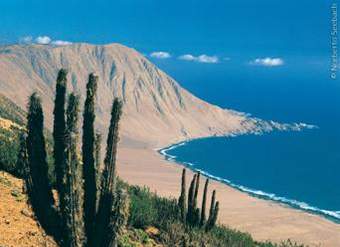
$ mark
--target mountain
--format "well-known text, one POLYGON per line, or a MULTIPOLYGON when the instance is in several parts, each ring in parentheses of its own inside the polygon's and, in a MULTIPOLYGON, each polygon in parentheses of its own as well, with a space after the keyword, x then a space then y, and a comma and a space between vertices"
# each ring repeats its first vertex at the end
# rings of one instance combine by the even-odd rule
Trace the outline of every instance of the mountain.
POLYGON ((231 133, 246 132, 255 128, 256 123, 239 113, 212 105, 194 96, 180 86, 175 80, 159 69, 146 58, 135 50, 118 44, 100 45, 94 45, 79 43, 66 46, 30 45, 17 45, 0 47, 0 92, 20 107, 25 110, 28 96, 36 90, 42 98, 47 126, 51 128, 56 74, 61 67, 69 70, 68 91, 75 91, 80 94, 83 102, 84 98, 88 74, 94 72, 99 76, 97 104, 97 118, 98 128, 105 132, 109 121, 111 103, 114 96, 120 97, 124 104, 124 112, 121 124, 122 144, 141 144, 155 147, 186 139, 231 133))

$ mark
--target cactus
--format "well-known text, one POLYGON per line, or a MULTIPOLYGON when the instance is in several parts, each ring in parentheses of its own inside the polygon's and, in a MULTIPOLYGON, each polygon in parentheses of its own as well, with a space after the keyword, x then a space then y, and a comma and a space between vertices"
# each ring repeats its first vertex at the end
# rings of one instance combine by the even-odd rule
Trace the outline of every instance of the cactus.
POLYGON ((217 201, 215 205, 214 212, 214 214, 212 218, 212 223, 211 221, 212 226, 215 226, 217 221, 219 210, 219 201, 217 201))
POLYGON ((186 216, 186 210, 187 212, 186 205, 186 199, 187 201, 186 194, 186 169, 183 169, 182 174, 181 191, 181 192, 180 196, 178 200, 178 204, 180 211, 180 215, 182 222, 185 222, 186 216))
POLYGON ((215 203, 216 197, 216 191, 214 190, 211 198, 211 202, 209 214, 209 219, 213 216, 214 212, 215 203))
POLYGON ((208 231, 212 229, 215 225, 218 217, 219 207, 219 201, 215 202, 216 198, 216 191, 214 190, 212 195, 209 216, 208 220, 205 226, 205 230, 208 231))
POLYGON ((204 189, 203 197, 202 202, 201 215, 200 222, 200 226, 204 226, 206 222, 206 203, 207 193, 209 181, 209 179, 206 179, 206 181, 204 189))
POLYGON ((199 190, 200 180, 200 173, 198 172, 196 177, 195 190, 193 202, 193 220, 192 218, 193 225, 198 226, 200 222, 200 211, 198 207, 197 206, 197 199, 199 190))
POLYGON ((43 132, 43 124, 44 118, 40 99, 35 92, 29 98, 27 121, 27 129, 28 133, 27 138, 27 151, 28 159, 25 177, 26 187, 30 203, 37 219, 48 234, 53 234, 58 242, 61 236, 58 224, 59 220, 57 213, 54 206, 55 202, 52 192, 52 188, 48 179, 48 165, 46 159, 45 139, 43 132))
POLYGON ((194 194, 193 203, 193 207, 196 208, 197 208, 197 200, 199 188, 200 180, 200 173, 198 172, 196 177, 194 194))
POLYGON ((96 185, 95 152, 95 133, 94 129, 95 113, 94 114, 95 106, 95 102, 97 87, 97 83, 98 77, 92 73, 89 76, 89 80, 87 84, 87 94, 84 108, 83 119, 83 140, 82 147, 83 163, 84 191, 84 208, 85 230, 88 237, 88 242, 91 247, 92 240, 91 238, 94 225, 96 210, 96 185))
POLYGON ((115 194, 115 196, 112 211, 111 209, 111 214, 109 217, 109 224, 106 232, 106 236, 110 236, 104 240, 104 246, 112 247, 116 247, 117 245, 118 234, 121 234, 123 231, 123 229, 127 224, 128 219, 129 215, 129 199, 127 191, 126 191, 122 189, 118 189, 115 194))
POLYGON ((65 197, 64 199, 66 207, 61 209, 62 220, 64 223, 65 245, 75 247, 81 247, 84 242, 84 227, 82 219, 82 189, 81 170, 80 163, 78 159, 77 144, 78 146, 78 128, 77 130, 79 107, 79 98, 73 94, 71 94, 68 101, 67 116, 66 141, 66 154, 67 164, 65 173, 67 174, 65 184, 65 197))
POLYGON ((78 132, 79 98, 73 94, 69 96, 66 114, 65 133, 63 137, 65 165, 60 171, 63 177, 55 186, 63 193, 59 193, 60 207, 57 207, 48 178, 45 143, 43 132, 43 114, 40 99, 35 93, 31 96, 28 108, 27 134, 27 162, 25 162, 25 144, 23 147, 23 151, 19 156, 25 166, 24 172, 25 184, 28 193, 28 197, 36 217, 48 235, 52 235, 60 247, 114 247, 117 243, 117 236, 127 222, 129 203, 126 192, 116 189, 116 157, 118 138, 118 123, 120 119, 122 107, 121 101, 115 98, 112 108, 111 119, 107 143, 107 150, 103 172, 99 177, 100 181, 96 180, 96 166, 100 163, 99 156, 95 155, 94 151, 100 152, 98 137, 94 139, 94 102, 97 78, 91 73, 87 87, 87 97, 84 110, 83 141, 82 151, 84 164, 81 164, 78 152, 78 132), (96 203, 99 199, 99 204, 96 208, 96 203), (95 140, 97 144, 95 149, 95 140), (101 186, 97 186, 100 182, 101 186))
POLYGON ((65 179, 65 158, 66 160, 65 153, 66 144, 65 141, 65 131, 66 127, 65 116, 65 100, 67 80, 67 70, 61 69, 58 74, 57 78, 56 89, 56 95, 54 103, 54 112, 53 110, 54 118, 53 133, 54 143, 53 156, 54 160, 54 164, 56 175, 56 181, 58 193, 62 196, 59 197, 63 198, 65 196, 61 195, 64 193, 62 189, 64 188, 63 184, 65 179))
MULTIPOLYGON (((219 202, 215 203, 216 197, 216 191, 214 190, 212 195, 210 211, 208 220, 206 220, 206 204, 208 188, 209 183, 209 179, 206 179, 203 195, 202 201, 202 205, 201 210, 197 207, 197 200, 199 189, 200 173, 196 173, 193 177, 189 187, 188 196, 188 205, 186 215, 186 220, 184 223, 191 227, 196 227, 205 228, 206 231, 208 231, 214 227, 216 223, 218 215, 219 207, 219 202)), ((185 195, 185 169, 183 169, 182 175, 182 179, 181 194, 178 201, 178 206, 181 213, 183 212, 183 199, 185 195)), ((180 218, 183 219, 181 214, 180 218)))
POLYGON ((194 175, 189 188, 188 197, 188 208, 187 213, 186 220, 189 225, 193 225, 194 205, 194 196, 195 190, 196 178, 196 174, 194 175))
POLYGON ((120 100, 115 99, 112 106, 111 119, 107 141, 107 145, 106 154, 104 162, 104 169, 102 173, 102 178, 100 198, 97 218, 96 221, 96 226, 94 243, 99 243, 99 246, 103 246, 101 244, 102 239, 104 239, 107 231, 108 231, 107 227, 110 223, 110 215, 114 201, 114 197, 116 186, 116 159, 118 136, 118 123, 120 119, 121 115, 122 104, 120 100))
POLYGON ((210 216, 206 224, 205 230, 208 231, 212 229, 216 224, 218 216, 219 208, 219 202, 217 201, 214 206, 213 208, 211 218, 210 216))

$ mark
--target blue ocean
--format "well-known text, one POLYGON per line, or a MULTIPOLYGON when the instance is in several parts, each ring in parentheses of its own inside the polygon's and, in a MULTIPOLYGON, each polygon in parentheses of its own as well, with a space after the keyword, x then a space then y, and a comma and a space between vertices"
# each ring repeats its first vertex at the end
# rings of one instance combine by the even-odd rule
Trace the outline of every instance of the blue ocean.
POLYGON ((218 137, 199 139, 169 147, 160 151, 169 158, 173 159, 186 165, 192 169, 197 170, 254 196, 287 204, 293 207, 322 215, 338 223, 340 219, 340 80, 331 80, 326 66, 317 65, 306 67, 301 66, 298 74, 296 68, 257 68, 244 66, 244 70, 233 68, 231 64, 227 70, 224 65, 206 66, 198 69, 186 64, 180 69, 168 65, 163 67, 169 74, 174 76, 183 86, 201 98, 224 108, 234 109, 265 120, 272 120, 284 123, 301 122, 318 126, 318 128, 286 132, 276 131, 260 135, 245 135, 233 137, 218 137))

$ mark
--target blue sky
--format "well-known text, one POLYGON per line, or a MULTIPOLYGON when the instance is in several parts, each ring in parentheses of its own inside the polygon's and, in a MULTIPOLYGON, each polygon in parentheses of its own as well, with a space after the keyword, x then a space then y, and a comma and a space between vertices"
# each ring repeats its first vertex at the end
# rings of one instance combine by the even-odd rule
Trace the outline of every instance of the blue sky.
POLYGON ((312 72, 319 70, 328 71, 330 60, 330 37, 331 19, 330 8, 332 1, 328 0, 299 1, 293 0, 213 0, 176 0, 170 1, 148 0, 60 0, 56 1, 34 0, 0 0, 0 7, 2 11, 0 19, 0 44, 8 44, 22 42, 25 37, 30 37, 34 43, 38 37, 49 37, 52 41, 83 42, 98 44, 117 42, 134 48, 146 55, 159 66, 181 81, 187 78, 182 71, 202 70, 196 73, 211 73, 217 70, 242 72, 245 67, 249 70, 265 70, 277 73, 286 73, 292 70, 312 72))
POLYGON ((0 43, 12 43, 18 41, 19 37, 30 36, 34 37, 46 35, 54 39, 66 40, 74 42, 106 43, 119 42, 134 47, 142 52, 167 51, 173 54, 193 53, 202 54, 212 54, 220 56, 235 56, 246 53, 253 56, 278 56, 287 54, 302 55, 300 54, 319 55, 327 54, 329 49, 330 9, 331 1, 325 0, 302 1, 260 0, 199 1, 189 0, 185 1, 181 0, 166 1, 152 0, 117 0, 113 1, 103 0, 61 0, 55 1, 33 0, 1 0, 0 5, 1 12, 0 23, 0 43))

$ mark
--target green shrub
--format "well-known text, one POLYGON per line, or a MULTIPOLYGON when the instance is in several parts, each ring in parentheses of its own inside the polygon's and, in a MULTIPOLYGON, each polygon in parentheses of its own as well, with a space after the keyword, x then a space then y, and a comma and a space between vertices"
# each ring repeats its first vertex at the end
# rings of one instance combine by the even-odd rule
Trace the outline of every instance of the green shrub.
POLYGON ((12 174, 17 176, 16 169, 17 154, 19 149, 19 142, 20 130, 16 128, 6 129, 4 129, 0 128, 0 170, 6 171, 12 174))
POLYGON ((162 228, 162 227, 170 222, 173 222, 179 219, 179 212, 176 200, 162 198, 153 193, 150 192, 149 189, 136 186, 130 186, 128 190, 129 192, 131 202, 130 207, 130 216, 128 222, 129 225, 138 228, 145 228, 148 226, 154 226, 158 228, 162 228))

